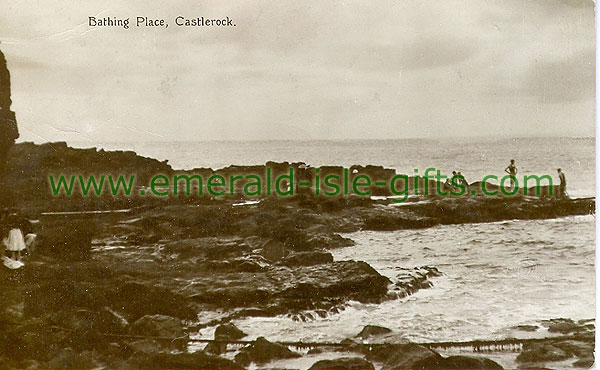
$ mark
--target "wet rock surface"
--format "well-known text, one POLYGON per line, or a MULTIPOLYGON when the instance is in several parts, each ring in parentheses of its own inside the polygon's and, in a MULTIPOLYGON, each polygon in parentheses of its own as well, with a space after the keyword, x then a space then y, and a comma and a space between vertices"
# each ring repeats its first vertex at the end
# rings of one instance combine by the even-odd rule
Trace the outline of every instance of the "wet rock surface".
MULTIPOLYGON (((384 350, 379 351, 376 355, 384 364, 384 368, 389 369, 432 369, 439 368, 443 359, 441 355, 425 347, 417 345, 409 344, 404 345, 393 345, 388 347, 384 350)), ((367 359, 374 356, 367 355, 367 359)))
POLYGON ((441 369, 491 369, 503 369, 503 367, 494 361, 486 358, 480 358, 465 356, 451 356, 444 359, 440 368, 441 369))
POLYGON ((245 348, 240 352, 247 354, 247 358, 251 361, 259 364, 266 363, 275 359, 288 359, 301 357, 301 355, 280 344, 271 342, 267 340, 263 337, 259 337, 251 346, 245 348))
POLYGON ((364 339, 370 337, 383 335, 391 333, 392 331, 391 329, 380 326, 374 325, 367 325, 356 336, 364 339))
POLYGON ((186 334, 181 320, 165 315, 147 315, 142 317, 133 323, 130 328, 129 333, 135 335, 142 335, 167 338, 185 338, 186 334))
POLYGON ((359 357, 344 357, 331 360, 322 360, 315 363, 308 370, 375 370, 374 366, 369 362, 359 357))
POLYGON ((230 323, 226 324, 220 325, 215 329, 214 338, 218 340, 236 340, 244 338, 247 334, 245 333, 234 325, 230 323))
POLYGON ((151 355, 136 356, 129 360, 129 361, 123 369, 129 368, 152 369, 227 369, 236 370, 245 368, 235 362, 224 358, 200 352, 194 353, 182 353, 178 354, 166 353, 159 353, 151 355))
POLYGON ((549 368, 556 367, 556 363, 560 364, 566 361, 571 362, 573 367, 585 369, 592 366, 594 362, 594 329, 588 320, 577 323, 567 319, 554 319, 543 323, 560 332, 569 334, 555 338, 551 338, 541 341, 526 343, 517 358, 520 368, 549 368))

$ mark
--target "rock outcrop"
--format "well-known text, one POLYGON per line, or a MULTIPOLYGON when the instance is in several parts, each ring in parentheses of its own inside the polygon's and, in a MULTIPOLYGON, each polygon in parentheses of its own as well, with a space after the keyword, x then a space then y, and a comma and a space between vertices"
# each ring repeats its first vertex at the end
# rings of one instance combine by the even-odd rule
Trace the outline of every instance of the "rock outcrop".
POLYGON ((238 340, 244 338, 247 334, 245 333, 234 325, 230 323, 226 324, 220 325, 215 329, 214 338, 217 340, 238 340))
POLYGON ((10 74, 4 54, 0 50, 0 176, 2 176, 8 153, 13 146, 15 141, 19 136, 15 113, 11 109, 12 100, 11 99, 11 87, 10 74))
POLYGON ((383 335, 391 333, 393 331, 390 329, 385 327, 374 325, 367 325, 361 330, 362 331, 355 336, 358 337, 365 339, 370 337, 383 335))
POLYGON ((331 360, 321 360, 313 364, 308 370, 375 370, 374 366, 369 362, 359 357, 344 357, 331 360))
POLYGON ((404 370, 413 369, 484 369, 488 370, 497 369, 504 369, 501 365, 489 359, 476 357, 464 356, 457 356, 443 357, 438 353, 424 346, 413 344, 390 344, 376 347, 366 353, 366 358, 371 361, 375 361, 383 363, 383 369, 390 369, 404 370))
POLYGON ((253 362, 260 364, 268 362, 275 359, 288 359, 301 357, 301 355, 288 349, 286 346, 268 341, 263 337, 259 337, 252 345, 241 350, 241 352, 247 354, 249 359, 253 362))
POLYGON ((137 356, 129 360, 126 366, 121 368, 156 369, 223 369, 232 370, 243 369, 243 367, 233 361, 220 357, 207 354, 203 352, 197 352, 193 353, 181 353, 177 354, 167 353, 161 353, 150 355, 143 355, 137 356))

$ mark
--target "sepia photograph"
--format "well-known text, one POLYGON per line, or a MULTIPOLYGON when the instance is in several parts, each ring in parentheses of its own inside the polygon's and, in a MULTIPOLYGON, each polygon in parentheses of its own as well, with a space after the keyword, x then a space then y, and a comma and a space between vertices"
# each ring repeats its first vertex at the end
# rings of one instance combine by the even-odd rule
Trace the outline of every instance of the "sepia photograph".
POLYGON ((473 369, 595 369, 596 127, 595 0, 414 1, 320 0, 182 0, 32 1, 2 0, 0 8, 0 369, 287 369, 312 370, 473 369))

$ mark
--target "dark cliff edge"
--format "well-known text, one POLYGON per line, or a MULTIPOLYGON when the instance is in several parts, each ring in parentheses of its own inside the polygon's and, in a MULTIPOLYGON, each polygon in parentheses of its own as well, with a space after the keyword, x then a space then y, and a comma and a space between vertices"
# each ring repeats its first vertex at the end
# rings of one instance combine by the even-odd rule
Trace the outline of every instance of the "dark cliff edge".
POLYGON ((0 50, 0 177, 2 174, 2 168, 6 162, 7 156, 15 141, 19 136, 15 113, 11 109, 12 100, 11 99, 11 89, 10 74, 4 54, 0 50))

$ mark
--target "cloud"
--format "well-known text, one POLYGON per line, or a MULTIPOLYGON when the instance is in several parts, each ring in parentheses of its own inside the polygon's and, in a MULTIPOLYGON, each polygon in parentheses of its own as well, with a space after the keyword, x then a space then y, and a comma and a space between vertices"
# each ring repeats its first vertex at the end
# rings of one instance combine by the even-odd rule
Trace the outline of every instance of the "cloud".
POLYGON ((65 0, 60 8, 43 0, 33 0, 33 7, 16 0, 5 0, 8 11, 0 13, 0 39, 11 41, 1 45, 10 65, 13 79, 14 103, 25 140, 39 139, 30 132, 49 140, 74 139, 79 131, 86 140, 155 140, 153 133, 160 133, 165 140, 280 139, 364 137, 379 138, 538 133, 543 125, 545 134, 563 135, 593 133, 593 80, 594 14, 589 1, 545 0, 507 0, 495 3, 476 0, 450 0, 438 2, 383 0, 377 4, 366 0, 317 1, 267 0, 262 1, 224 0, 219 2, 111 0, 100 3, 89 0, 65 0), (230 29, 204 28, 180 29, 172 25, 166 30, 136 29, 99 29, 92 31, 82 24, 88 15, 111 16, 160 16, 172 20, 176 16, 232 17, 238 26, 230 29), (567 127, 563 124, 565 117, 572 117, 573 124, 567 127))
POLYGON ((559 103, 589 99, 593 99, 595 92, 595 84, 594 80, 595 72, 595 50, 589 49, 575 54, 560 60, 540 61, 532 64, 526 73, 527 77, 523 81, 523 85, 519 87, 523 94, 537 97, 539 101, 546 103, 559 103))
POLYGON ((595 94, 595 49, 588 49, 578 51, 570 55, 566 55, 556 59, 532 59, 525 69, 512 71, 510 76, 500 73, 494 74, 497 83, 490 83, 487 90, 489 94, 497 97, 516 98, 532 98, 535 103, 553 104, 583 101, 593 102, 595 94))
POLYGON ((554 0, 562 4, 573 7, 578 8, 584 8, 593 9, 595 5, 595 1, 593 0, 554 0))
POLYGON ((432 37, 420 38, 403 45, 390 45, 372 50, 372 55, 376 62, 373 67, 378 67, 382 66, 387 68, 396 70, 411 69, 426 69, 452 65, 463 62, 476 55, 478 49, 475 42, 470 38, 457 39, 447 35, 443 35, 438 37, 432 37))

